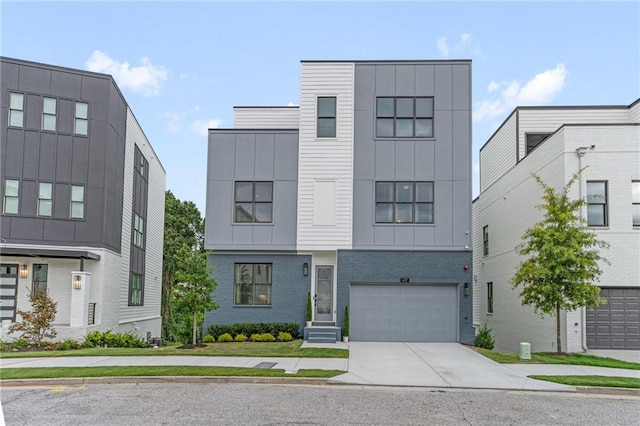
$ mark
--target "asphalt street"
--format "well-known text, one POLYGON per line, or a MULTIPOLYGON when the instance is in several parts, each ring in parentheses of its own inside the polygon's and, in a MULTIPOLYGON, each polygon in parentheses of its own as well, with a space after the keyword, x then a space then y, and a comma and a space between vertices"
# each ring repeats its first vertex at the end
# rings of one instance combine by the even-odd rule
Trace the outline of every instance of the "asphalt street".
POLYGON ((261 425, 284 424, 331 425, 498 425, 507 424, 532 425, 636 425, 638 420, 640 401, 637 397, 587 395, 571 393, 516 391, 438 389, 387 387, 230 384, 174 384, 142 384, 90 385, 74 387, 12 387, 2 389, 1 399, 6 425, 185 425, 216 424, 261 425))

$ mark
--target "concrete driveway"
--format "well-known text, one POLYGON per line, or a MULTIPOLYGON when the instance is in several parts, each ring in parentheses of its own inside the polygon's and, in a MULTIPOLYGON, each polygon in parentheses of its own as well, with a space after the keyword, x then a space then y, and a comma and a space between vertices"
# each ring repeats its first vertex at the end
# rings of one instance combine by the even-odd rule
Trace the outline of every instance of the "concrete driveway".
POLYGON ((348 373, 337 377, 330 381, 340 383, 409 386, 511 389, 534 390, 574 390, 574 387, 530 379, 524 373, 512 370, 506 365, 499 364, 458 343, 407 343, 385 342, 349 342, 350 351, 348 373))

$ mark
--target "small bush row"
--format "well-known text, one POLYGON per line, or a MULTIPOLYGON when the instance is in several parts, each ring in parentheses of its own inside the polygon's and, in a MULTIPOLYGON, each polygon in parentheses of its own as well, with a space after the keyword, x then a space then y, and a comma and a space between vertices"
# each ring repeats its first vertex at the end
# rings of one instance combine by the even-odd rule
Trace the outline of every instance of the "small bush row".
POLYGON ((121 333, 114 333, 110 330, 106 330, 105 332, 95 331, 89 333, 86 337, 84 344, 85 347, 111 347, 134 348, 143 348, 148 346, 147 342, 141 338, 129 332, 121 333))
POLYGON ((255 342, 271 342, 275 341, 286 342, 293 340, 291 334, 286 332, 279 332, 276 338, 270 333, 258 333, 252 334, 249 339, 243 334, 239 334, 234 337, 232 337, 230 333, 224 333, 218 336, 216 340, 212 335, 208 335, 203 339, 205 343, 212 343, 217 341, 221 343, 228 342, 244 342, 248 340, 255 342))
POLYGON ((280 333, 287 333, 293 338, 291 339, 299 338, 300 324, 295 322, 290 322, 286 323, 236 323, 228 325, 224 324, 220 324, 210 325, 208 329, 208 335, 211 335, 216 342, 220 336, 224 334, 229 334, 234 338, 239 335, 250 336, 257 334, 263 334, 267 333, 276 336, 280 333))

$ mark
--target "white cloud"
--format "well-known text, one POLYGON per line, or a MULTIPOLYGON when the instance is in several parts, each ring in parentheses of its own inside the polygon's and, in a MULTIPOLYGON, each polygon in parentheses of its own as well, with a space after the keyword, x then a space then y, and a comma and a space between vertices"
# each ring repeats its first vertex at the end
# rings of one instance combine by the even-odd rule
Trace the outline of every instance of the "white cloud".
POLYGON ((495 92, 500 91, 499 98, 487 99, 480 101, 475 104, 473 117, 474 121, 480 121, 486 118, 494 118, 499 116, 511 109, 517 106, 534 105, 541 105, 548 104, 564 87, 568 72, 564 64, 560 63, 554 68, 546 70, 537 74, 530 80, 523 85, 519 81, 515 80, 508 82, 504 81, 499 83, 492 81, 487 88, 489 92, 495 92))
POLYGON ((448 57, 449 53, 449 48, 446 37, 442 37, 437 40, 436 46, 441 55, 445 57, 448 57))
POLYGON ((213 119, 209 120, 198 120, 194 121, 191 125, 191 129, 202 136, 207 136, 209 128, 218 128, 222 123, 222 121, 218 119, 213 119))
POLYGON ((286 105, 290 107, 293 106, 299 106, 299 105, 293 102, 290 102, 286 105))
POLYGON ((187 114, 184 112, 168 112, 163 115, 167 120, 167 129, 171 132, 176 132, 180 130, 182 126, 182 121, 187 114))
POLYGON ((144 57, 140 58, 140 65, 136 66, 132 66, 126 62, 119 62, 113 59, 103 52, 96 50, 85 63, 86 68, 90 71, 111 74, 120 86, 145 96, 157 95, 160 90, 161 82, 168 80, 168 71, 163 67, 152 64, 149 58, 144 57))

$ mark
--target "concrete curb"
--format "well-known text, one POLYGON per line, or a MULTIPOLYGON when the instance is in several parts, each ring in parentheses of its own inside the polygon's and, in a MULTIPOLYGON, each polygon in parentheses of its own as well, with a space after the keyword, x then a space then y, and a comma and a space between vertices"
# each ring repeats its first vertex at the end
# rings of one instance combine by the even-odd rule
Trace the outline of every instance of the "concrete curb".
POLYGON ((16 379, 0 380, 0 386, 5 387, 36 386, 79 386, 93 384, 130 384, 153 383, 235 383, 258 384, 284 384, 307 385, 328 385, 327 378, 268 377, 218 376, 126 376, 116 377, 109 377, 71 378, 22 379, 16 379))
POLYGON ((580 386, 575 388, 577 393, 588 394, 616 395, 625 396, 640 396, 640 388, 622 388, 602 387, 598 387, 580 386))

